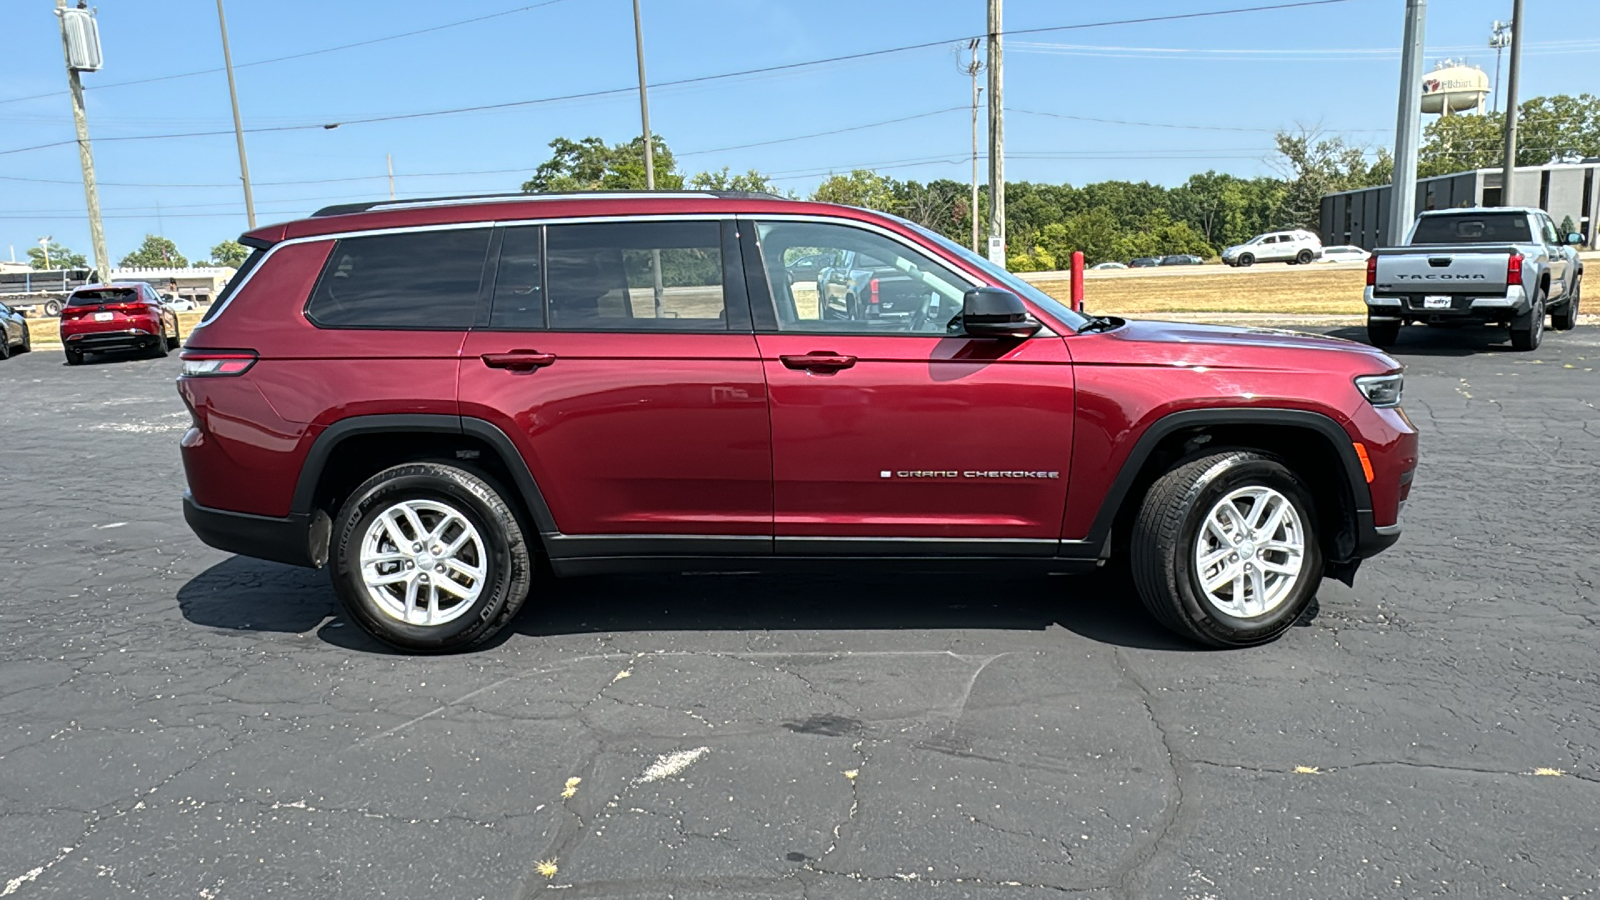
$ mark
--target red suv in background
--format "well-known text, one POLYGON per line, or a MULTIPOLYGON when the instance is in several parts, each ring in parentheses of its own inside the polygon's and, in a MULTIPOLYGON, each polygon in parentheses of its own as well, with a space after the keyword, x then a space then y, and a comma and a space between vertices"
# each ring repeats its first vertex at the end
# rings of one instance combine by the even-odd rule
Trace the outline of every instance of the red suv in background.
POLYGON ((73 291, 61 313, 59 326, 67 363, 71 365, 81 364, 86 353, 133 349, 142 349, 151 357, 163 357, 181 344, 178 318, 151 285, 136 282, 87 285, 73 291))
POLYGON ((442 651, 486 640, 527 602, 538 566, 560 575, 646 570, 811 569, 826 565, 1051 573, 1085 571, 1127 554, 1143 601, 1167 627, 1212 646, 1248 645, 1276 638, 1301 614, 1326 574, 1349 582, 1361 560, 1396 542, 1417 456, 1417 435, 1400 409, 1401 365, 1365 344, 1275 331, 1086 317, 961 246, 905 220, 866 210, 747 194, 686 192, 465 198, 340 206, 242 236, 255 252, 190 337, 178 388, 195 421, 182 439, 188 523, 217 549, 304 566, 328 566, 344 610, 377 638, 410 650, 442 651), (870 258, 872 278, 839 281, 847 296, 829 297, 809 270, 817 259, 870 258))

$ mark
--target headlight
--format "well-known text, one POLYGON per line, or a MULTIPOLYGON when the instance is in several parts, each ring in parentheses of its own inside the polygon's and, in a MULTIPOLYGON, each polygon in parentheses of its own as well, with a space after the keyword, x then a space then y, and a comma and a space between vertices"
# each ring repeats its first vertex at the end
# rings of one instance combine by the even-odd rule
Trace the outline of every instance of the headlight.
POLYGON ((1372 406, 1380 408, 1396 407, 1400 404, 1403 391, 1403 373, 1393 373, 1395 374, 1363 376, 1355 378, 1355 384, 1372 406))

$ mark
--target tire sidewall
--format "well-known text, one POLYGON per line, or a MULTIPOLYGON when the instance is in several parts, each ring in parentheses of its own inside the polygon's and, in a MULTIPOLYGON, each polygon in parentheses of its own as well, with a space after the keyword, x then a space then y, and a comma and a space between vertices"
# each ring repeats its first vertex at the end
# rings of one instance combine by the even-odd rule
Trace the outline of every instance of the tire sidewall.
POLYGON ((510 537, 495 510, 467 486, 444 477, 403 467, 388 478, 383 472, 365 485, 345 504, 335 524, 330 558, 332 579, 345 611, 378 639, 410 651, 441 652, 468 646, 493 626, 510 599, 517 575, 510 537), (360 546, 369 528, 382 512, 405 500, 430 500, 446 504, 464 516, 478 531, 484 545, 487 567, 484 588, 470 609, 451 622, 437 626, 420 626, 402 622, 381 610, 369 594, 360 572, 360 546))
POLYGON ((1171 560, 1173 581, 1185 613, 1197 627, 1221 645, 1248 646, 1272 640, 1292 625, 1315 594, 1322 576, 1322 557, 1317 515, 1311 494, 1304 482, 1288 468, 1271 459, 1255 458, 1226 461, 1205 474, 1187 496, 1181 525, 1171 560), (1294 504, 1307 538, 1302 568, 1289 595, 1277 609, 1264 616, 1248 619, 1230 616, 1215 608, 1204 596, 1194 558, 1195 541, 1211 509, 1228 493, 1246 486, 1265 486, 1280 492, 1294 504))

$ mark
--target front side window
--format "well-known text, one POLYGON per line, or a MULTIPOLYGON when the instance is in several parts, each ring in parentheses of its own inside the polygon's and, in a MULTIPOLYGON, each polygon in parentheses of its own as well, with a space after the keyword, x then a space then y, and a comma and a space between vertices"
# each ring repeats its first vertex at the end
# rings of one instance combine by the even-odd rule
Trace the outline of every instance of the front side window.
POLYGON ((376 328, 438 330, 466 330, 474 321, 491 228, 379 234, 338 240, 330 255, 305 313, 316 325, 328 328, 376 328))
POLYGON ((598 223, 549 226, 546 233, 545 275, 550 328, 569 330, 636 331, 665 330, 690 331, 727 330, 720 225, 712 221, 598 223))
POLYGON ((952 321, 960 315, 967 282, 950 269, 906 245, 865 229, 830 223, 777 221, 757 223, 757 234, 774 304, 778 331, 802 333, 875 333, 946 334, 952 321), (816 273, 795 263, 818 254, 837 261, 832 267, 816 273))

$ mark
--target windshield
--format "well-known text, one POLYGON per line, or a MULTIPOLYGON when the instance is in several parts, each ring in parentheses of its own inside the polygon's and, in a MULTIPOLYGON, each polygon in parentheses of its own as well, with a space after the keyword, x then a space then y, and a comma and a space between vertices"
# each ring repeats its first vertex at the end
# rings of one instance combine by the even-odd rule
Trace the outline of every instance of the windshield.
POLYGON ((68 306, 91 306, 106 303, 125 303, 139 300, 137 289, 118 288, 81 291, 77 292, 69 299, 68 306))
POLYGON ((1047 294, 1037 287, 993 263, 970 249, 918 224, 896 216, 891 216, 950 254, 958 257, 978 270, 998 284, 1003 286, 1044 310, 1051 316, 1075 332, 1090 322, 1088 318, 1072 309, 1061 301, 1047 294))
POLYGON ((1411 244, 1495 243, 1531 242, 1527 215, 1523 213, 1490 213, 1458 214, 1420 217, 1410 240, 1411 244))

